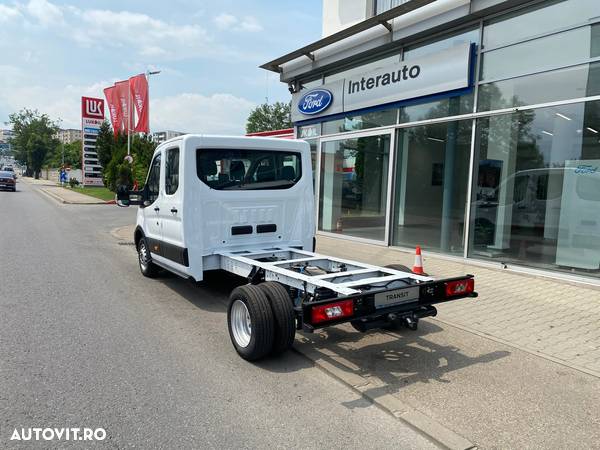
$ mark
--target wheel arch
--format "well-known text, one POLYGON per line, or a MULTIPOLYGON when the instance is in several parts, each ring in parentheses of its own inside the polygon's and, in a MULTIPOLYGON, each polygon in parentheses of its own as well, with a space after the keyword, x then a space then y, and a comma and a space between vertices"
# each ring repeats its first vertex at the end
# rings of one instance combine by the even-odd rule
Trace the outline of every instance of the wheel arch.
POLYGON ((137 249, 140 240, 144 237, 144 233, 141 227, 139 226, 137 226, 134 232, 134 240, 135 246, 137 249))

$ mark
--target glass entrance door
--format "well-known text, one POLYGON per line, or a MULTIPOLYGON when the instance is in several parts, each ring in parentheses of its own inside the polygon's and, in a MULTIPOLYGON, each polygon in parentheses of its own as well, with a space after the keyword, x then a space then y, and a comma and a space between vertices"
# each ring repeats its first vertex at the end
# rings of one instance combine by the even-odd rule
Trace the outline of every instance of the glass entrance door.
POLYGON ((388 204, 389 196, 388 188, 389 184, 391 133, 354 136, 342 139, 323 140, 321 144, 319 196, 318 229, 323 232, 333 233, 387 243, 388 204))

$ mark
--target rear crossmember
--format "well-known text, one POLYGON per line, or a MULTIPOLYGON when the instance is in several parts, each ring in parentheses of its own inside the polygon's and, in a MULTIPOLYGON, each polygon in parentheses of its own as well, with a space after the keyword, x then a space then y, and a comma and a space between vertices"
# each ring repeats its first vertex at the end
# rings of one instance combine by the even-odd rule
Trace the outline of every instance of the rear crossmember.
POLYGON ((290 247, 233 251, 220 253, 222 269, 240 276, 247 277, 253 284, 265 281, 276 281, 287 287, 290 292, 296 314, 298 328, 310 332, 323 327, 348 322, 361 331, 380 326, 384 323, 399 322, 414 330, 420 318, 436 315, 437 311, 432 305, 467 297, 477 297, 474 287, 474 277, 470 275, 440 280, 408 272, 327 256, 290 247))

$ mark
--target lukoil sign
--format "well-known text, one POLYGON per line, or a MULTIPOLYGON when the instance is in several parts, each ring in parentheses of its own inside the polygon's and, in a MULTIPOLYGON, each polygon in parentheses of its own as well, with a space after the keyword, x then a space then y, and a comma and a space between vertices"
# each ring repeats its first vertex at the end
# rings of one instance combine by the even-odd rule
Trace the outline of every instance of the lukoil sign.
POLYGON ((104 119, 104 100, 102 99, 86 97, 82 97, 82 117, 95 118, 99 118, 104 119))

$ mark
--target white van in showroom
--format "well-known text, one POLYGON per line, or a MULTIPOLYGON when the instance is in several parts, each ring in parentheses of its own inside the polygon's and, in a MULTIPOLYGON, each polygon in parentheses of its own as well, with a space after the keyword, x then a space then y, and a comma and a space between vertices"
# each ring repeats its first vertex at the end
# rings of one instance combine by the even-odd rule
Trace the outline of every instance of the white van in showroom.
POLYGON ((118 206, 139 205, 134 236, 140 270, 145 277, 156 277, 163 268, 182 277, 201 281, 207 270, 224 270, 246 278, 249 283, 232 290, 227 313, 229 333, 236 351, 245 359, 252 360, 283 352, 293 344, 296 329, 310 332, 326 326, 349 322, 360 331, 387 326, 404 326, 415 330, 419 319, 437 314, 434 304, 477 295, 472 275, 440 280, 415 274, 403 266, 382 267, 314 253, 315 239, 315 215, 310 147, 305 141, 267 138, 185 135, 162 143, 154 153, 145 185, 141 191, 129 191, 126 186, 120 186, 117 195, 118 206))

